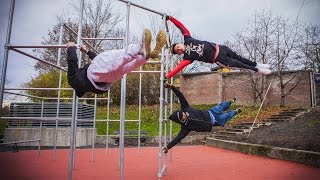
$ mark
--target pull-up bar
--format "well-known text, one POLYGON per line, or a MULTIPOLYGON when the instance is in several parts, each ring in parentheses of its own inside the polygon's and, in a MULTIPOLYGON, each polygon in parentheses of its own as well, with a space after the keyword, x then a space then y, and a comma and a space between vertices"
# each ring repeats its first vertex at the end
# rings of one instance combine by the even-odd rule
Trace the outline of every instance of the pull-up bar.
POLYGON ((4 88, 7 90, 74 90, 71 88, 4 88))
POLYGON ((62 70, 64 71, 68 71, 67 70, 61 67, 49 62, 34 56, 20 50, 13 48, 12 49, 12 50, 24 55, 34 59, 40 61, 44 63, 52 66, 62 70))
POLYGON ((110 38, 82 38, 82 40, 124 40, 124 38, 114 38, 108 37, 110 38))
POLYGON ((6 45, 6 47, 11 48, 67 48, 67 45, 12 45, 8 44, 10 45, 6 45))
POLYGON ((163 13, 150 9, 139 5, 131 2, 130 1, 122 0, 118 0, 120 1, 128 4, 129 2, 129 4, 142 9, 155 13, 159 15, 163 16, 166 14, 164 13, 163 13))

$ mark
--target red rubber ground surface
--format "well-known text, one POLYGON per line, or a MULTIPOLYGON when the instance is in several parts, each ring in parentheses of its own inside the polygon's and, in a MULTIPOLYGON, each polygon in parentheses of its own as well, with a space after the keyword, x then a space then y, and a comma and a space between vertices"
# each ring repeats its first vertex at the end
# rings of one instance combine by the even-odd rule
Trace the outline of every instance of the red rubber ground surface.
MULTIPOLYGON (((168 169, 167 174, 161 179, 188 180, 193 179, 197 180, 222 179, 239 180, 244 179, 248 180, 267 179, 272 180, 276 179, 283 180, 320 180, 320 168, 313 167, 287 161, 272 159, 239 153, 240 152, 230 151, 213 147, 203 146, 177 146, 173 148, 173 157, 172 161, 168 161, 168 169)), ((21 151, 17 153, 5 152, 0 152, 0 179, 30 179, 34 180, 61 179, 68 179, 68 172, 69 150, 57 150, 56 161, 53 160, 53 150, 43 150, 39 159, 37 151, 21 151)), ((109 149, 107 157, 104 149, 95 149, 95 162, 91 162, 92 150, 76 150, 76 168, 73 172, 73 179, 79 180, 100 179, 116 180, 120 179, 119 170, 119 152, 117 148, 109 149)), ((150 180, 157 179, 158 159, 157 160, 158 147, 142 147, 140 157, 137 153, 137 148, 125 148, 125 156, 124 179, 135 180, 150 180)))

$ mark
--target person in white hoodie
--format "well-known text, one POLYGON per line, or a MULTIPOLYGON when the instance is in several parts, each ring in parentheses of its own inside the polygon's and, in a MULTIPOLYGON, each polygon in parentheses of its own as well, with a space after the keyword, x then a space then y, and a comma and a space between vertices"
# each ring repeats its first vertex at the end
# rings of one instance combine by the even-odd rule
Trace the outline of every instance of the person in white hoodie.
MULTIPOLYGON (((78 60, 76 52, 76 47, 74 42, 68 42, 67 45, 68 77, 68 82, 71 87, 74 88, 78 97, 82 97, 86 92, 92 92, 97 94, 101 94, 106 92, 111 88, 112 83, 120 79, 123 75, 132 71, 136 69, 146 63, 149 55, 146 51, 146 46, 150 47, 151 41, 151 33, 149 29, 145 29, 143 35, 142 41, 140 45, 134 44, 129 44, 126 48, 122 49, 106 51, 101 53, 97 55, 91 51, 87 50, 86 46, 84 45, 81 46, 81 51, 87 54, 92 61, 90 64, 86 64, 83 68, 78 68, 78 60)), ((165 45, 166 40, 157 41, 157 47, 153 51, 156 53, 160 53, 161 48, 165 45)), ((166 33, 161 29, 158 36, 162 38, 166 38, 166 33)))

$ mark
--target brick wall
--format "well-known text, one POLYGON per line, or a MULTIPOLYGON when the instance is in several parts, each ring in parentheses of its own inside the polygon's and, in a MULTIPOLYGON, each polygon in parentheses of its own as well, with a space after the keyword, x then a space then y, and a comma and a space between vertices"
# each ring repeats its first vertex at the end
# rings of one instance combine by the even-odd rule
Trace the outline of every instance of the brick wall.
MULTIPOLYGON (((219 73, 215 72, 211 72, 209 73, 205 73, 185 74, 181 75, 181 90, 190 104, 213 104, 221 102, 221 101, 230 99, 233 97, 237 97, 237 103, 245 105, 255 105, 252 95, 252 91, 251 74, 246 72, 219 73)), ((311 100, 310 77, 310 71, 291 71, 289 72, 284 72, 283 76, 285 81, 293 78, 293 81, 288 85, 286 90, 296 84, 300 78, 302 78, 297 87, 285 98, 285 106, 304 107, 311 107, 311 100)), ((263 82, 260 78, 259 84, 264 84, 266 89, 272 80, 271 86, 265 101, 265 106, 278 106, 280 103, 280 85, 279 80, 275 74, 273 74, 266 77, 263 82)), ((256 104, 260 104, 259 99, 256 104)), ((259 74, 255 77, 261 77, 259 74)))

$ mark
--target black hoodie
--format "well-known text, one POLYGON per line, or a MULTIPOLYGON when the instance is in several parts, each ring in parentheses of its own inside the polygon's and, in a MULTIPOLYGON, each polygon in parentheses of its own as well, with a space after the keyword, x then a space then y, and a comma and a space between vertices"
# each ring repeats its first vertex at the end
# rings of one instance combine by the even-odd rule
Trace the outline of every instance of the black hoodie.
POLYGON ((210 132, 212 129, 211 117, 208 111, 200 110, 195 109, 190 106, 184 96, 176 87, 172 86, 171 88, 172 90, 176 95, 179 99, 181 106, 181 110, 187 114, 187 118, 185 122, 182 122, 179 120, 178 113, 180 110, 173 112, 169 117, 169 119, 177 123, 181 124, 181 129, 179 133, 176 138, 171 141, 167 146, 168 150, 174 146, 187 136, 190 131, 205 132, 210 132))

